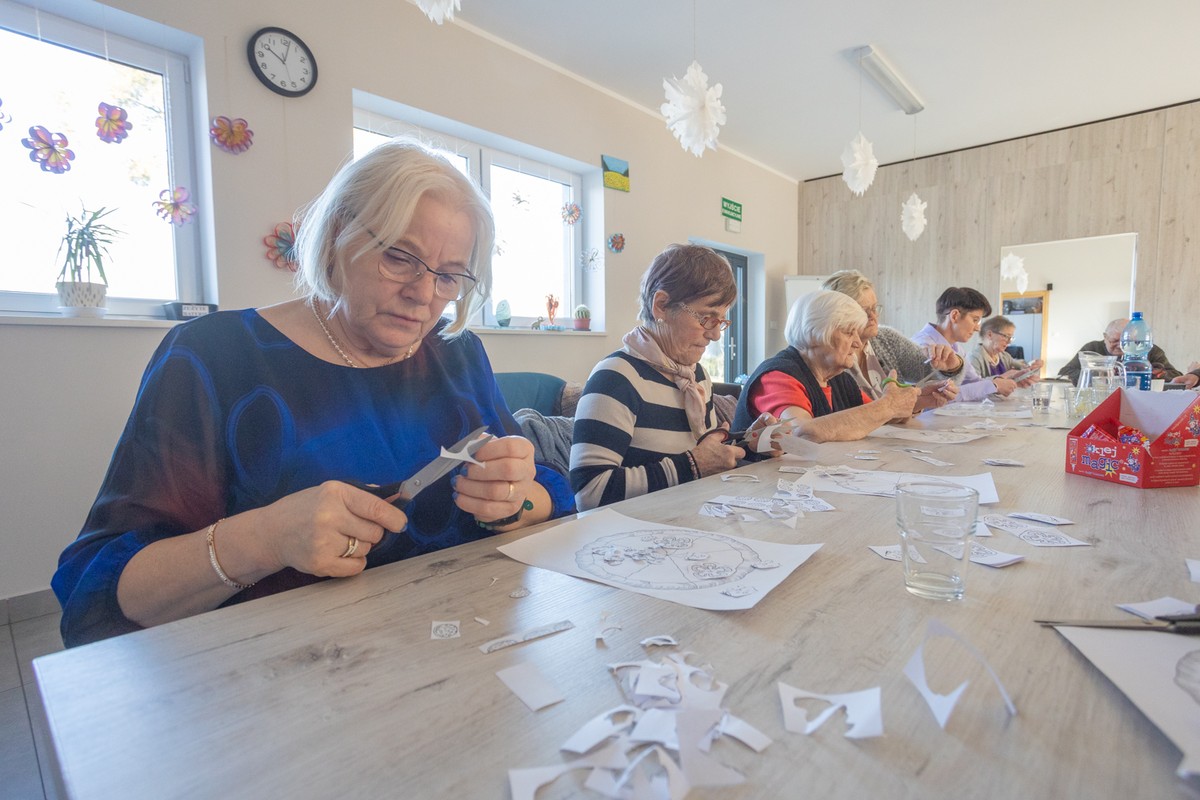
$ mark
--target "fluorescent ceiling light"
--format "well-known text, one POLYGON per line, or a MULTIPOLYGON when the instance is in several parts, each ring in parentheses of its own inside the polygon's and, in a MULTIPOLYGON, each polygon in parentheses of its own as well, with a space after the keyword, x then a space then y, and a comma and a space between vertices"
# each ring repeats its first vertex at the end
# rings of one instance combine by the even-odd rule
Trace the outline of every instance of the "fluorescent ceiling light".
POLYGON ((924 104, 898 74, 878 49, 868 45, 858 50, 855 54, 863 71, 870 77, 910 116, 923 110, 924 104))

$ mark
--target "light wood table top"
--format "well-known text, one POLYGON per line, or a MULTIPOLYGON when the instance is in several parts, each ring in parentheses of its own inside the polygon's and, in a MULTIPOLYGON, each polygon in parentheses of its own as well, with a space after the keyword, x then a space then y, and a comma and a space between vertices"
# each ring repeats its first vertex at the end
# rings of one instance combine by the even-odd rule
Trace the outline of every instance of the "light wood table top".
MULTIPOLYGON (((1200 601, 1183 559, 1200 556, 1196 488, 1141 490, 1064 474, 1065 430, 1018 427, 971 444, 925 446, 954 467, 934 468, 893 449, 910 443, 873 439, 833 446, 843 457, 827 462, 933 474, 993 473, 1001 501, 985 512, 1040 511, 1074 519, 1070 533, 1093 547, 1036 548, 999 531, 988 543, 1028 559, 1002 570, 969 565, 964 602, 938 603, 905 592, 899 564, 876 556, 866 546, 896 543, 893 499, 824 493, 837 511, 807 515, 796 527, 700 517, 699 504, 717 494, 772 494, 779 461, 753 465, 761 484, 725 483, 713 477, 615 506, 627 516, 776 542, 825 543, 818 553, 750 610, 724 613, 699 610, 519 564, 498 553, 495 546, 531 531, 493 538, 39 659, 34 665, 67 794, 74 798, 290 797, 508 797, 507 769, 560 764, 569 757, 557 748, 584 722, 624 701, 607 664, 661 658, 669 649, 642 649, 640 639, 670 633, 729 685, 724 706, 775 740, 761 755, 729 739, 714 744, 713 756, 747 776, 743 786, 692 790, 694 798, 835 797, 1169 797, 1194 795, 1173 773, 1182 755, 1109 681, 1056 632, 1031 622, 1043 616, 1119 618, 1115 604, 1168 596, 1200 601), (784 730, 776 682, 821 694, 882 687, 883 738, 846 740, 840 716, 809 737, 784 730), (931 685, 941 693, 972 680, 943 731, 901 671, 933 618, 941 619, 986 655, 1019 709, 1011 718, 984 669, 944 638, 925 648, 931 685), (532 662, 564 692, 566 701, 532 713, 494 674, 518 662, 532 662), (478 645, 505 634, 568 618, 576 629, 486 655, 478 645), (432 620, 461 620, 462 637, 431 641, 432 620), (595 638, 603 612, 622 626, 599 644, 595 638), (1025 468, 986 467, 982 457, 1019 458, 1025 468), (883 450, 879 463, 852 460, 859 448, 883 450), (508 594, 522 585, 532 592, 522 599, 508 594)), ((576 770, 539 792, 540 798, 590 796, 576 770)), ((972 421, 935 418, 911 424, 943 428, 972 421)))

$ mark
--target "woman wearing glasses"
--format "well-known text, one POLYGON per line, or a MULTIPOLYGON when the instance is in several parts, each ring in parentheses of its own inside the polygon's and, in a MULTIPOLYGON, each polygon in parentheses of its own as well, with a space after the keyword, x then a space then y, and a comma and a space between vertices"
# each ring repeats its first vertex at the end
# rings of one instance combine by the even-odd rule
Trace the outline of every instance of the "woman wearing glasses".
POLYGON ((784 333, 788 346, 758 366, 742 390, 733 422, 735 427, 758 414, 768 413, 792 424, 796 434, 815 442, 858 440, 891 420, 910 416, 921 390, 898 382, 894 372, 883 380, 883 390, 878 400, 866 395, 850 374, 863 347, 861 333, 869 319, 859 304, 843 293, 819 290, 800 297, 791 308, 784 333))
POLYGON ((898 330, 881 325, 879 321, 881 309, 873 284, 859 270, 841 270, 831 275, 822 285, 822 289, 840 292, 857 302, 867 316, 868 322, 861 332, 863 343, 854 366, 847 371, 867 396, 874 400, 883 395, 883 381, 893 370, 902 381, 919 386, 921 391, 912 413, 941 406, 955 399, 958 393, 958 386, 947 378, 958 374, 963 370, 965 361, 949 345, 935 344, 919 347, 898 330))
MULTIPOLYGON (((727 435, 704 435, 717 427, 710 378, 699 363, 709 343, 719 340, 729 323, 726 315, 738 292, 728 261, 707 247, 675 244, 658 255, 641 279, 639 325, 623 337, 623 347, 597 364, 586 383, 577 408, 570 462, 570 479, 577 506, 582 510, 645 494, 733 468, 746 452, 740 447, 726 443, 727 435)), ((764 427, 777 421, 767 415, 752 425, 746 439, 753 443, 764 427)))
POLYGON ((331 577, 348 577, 372 567, 540 521, 572 510, 572 496, 562 476, 534 464, 532 449, 503 404, 480 341, 465 329, 467 318, 490 288, 494 226, 486 198, 445 160, 413 142, 393 139, 341 170, 303 215, 297 242, 301 298, 259 309, 218 312, 178 326, 167 335, 147 369, 103 486, 79 537, 63 554, 52 584, 63 606, 62 635, 68 647, 331 577), (343 481, 384 484, 407 478, 481 425, 495 435, 456 476, 431 484, 403 510, 343 481), (441 318, 453 303, 454 321, 441 318))
POLYGON ((1036 371, 1043 363, 1040 359, 1029 363, 1015 358, 1006 351, 1015 333, 1015 324, 1006 317, 997 315, 986 320, 981 324, 979 336, 980 340, 969 356, 969 361, 976 373, 982 377, 1001 377, 1016 381, 1018 386, 1025 387, 1037 382, 1038 378, 1036 371), (1036 370, 1031 375, 1028 370, 1036 370))

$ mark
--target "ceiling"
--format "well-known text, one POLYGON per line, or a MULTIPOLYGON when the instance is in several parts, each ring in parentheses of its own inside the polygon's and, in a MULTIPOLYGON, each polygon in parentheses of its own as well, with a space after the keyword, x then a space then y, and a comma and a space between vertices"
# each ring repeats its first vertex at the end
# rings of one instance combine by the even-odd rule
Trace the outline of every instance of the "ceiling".
POLYGON ((841 173, 841 151, 861 128, 882 164, 964 148, 1137 112, 1200 98, 1200 2, 1189 0, 1005 0, 993 4, 959 0, 630 0, 464 0, 455 20, 514 45, 656 113, 664 99, 663 78, 683 75, 695 56, 713 83, 721 83, 728 121, 719 134, 720 145, 788 177, 801 180, 841 173), (924 102, 925 110, 910 117, 868 79, 861 80, 853 52, 867 43, 880 50, 924 102))

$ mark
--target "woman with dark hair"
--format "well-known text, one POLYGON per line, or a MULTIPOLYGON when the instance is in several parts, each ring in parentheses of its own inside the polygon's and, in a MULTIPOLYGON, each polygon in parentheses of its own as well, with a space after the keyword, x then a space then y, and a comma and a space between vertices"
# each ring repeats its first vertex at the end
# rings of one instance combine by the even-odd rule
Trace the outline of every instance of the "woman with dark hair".
MULTIPOLYGON (((639 325, 624 336, 622 348, 595 365, 577 406, 569 475, 579 509, 584 510, 644 494, 733 468, 746 453, 741 447, 726 443, 726 435, 705 435, 718 427, 712 399, 712 381, 699 363, 710 342, 717 341, 730 324, 726 317, 738 291, 729 262, 708 247, 675 244, 658 255, 641 278, 639 325)), ((777 421, 768 415, 751 424, 746 440, 753 445, 764 427, 777 421)))
MULTIPOLYGON (((982 293, 972 288, 964 287, 951 287, 944 291, 936 303, 937 322, 928 324, 911 339, 920 346, 950 345, 959 356, 966 358, 965 344, 979 330, 982 319, 992 313, 991 304, 982 293)), ((1017 383, 1005 377, 982 377, 968 361, 964 368, 955 379, 961 389, 956 400, 961 402, 982 400, 992 394, 1009 395, 1017 388, 1017 383)))

